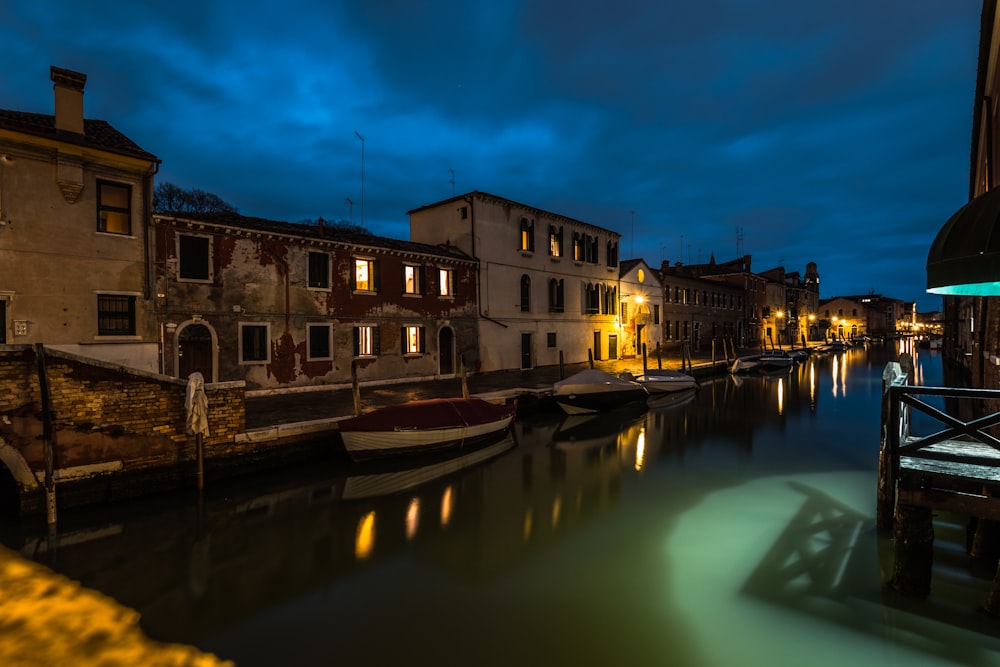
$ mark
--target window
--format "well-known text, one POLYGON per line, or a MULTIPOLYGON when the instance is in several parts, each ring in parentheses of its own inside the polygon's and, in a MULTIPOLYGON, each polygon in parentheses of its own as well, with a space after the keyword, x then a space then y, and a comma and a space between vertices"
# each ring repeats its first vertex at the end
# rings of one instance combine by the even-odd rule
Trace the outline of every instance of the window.
POLYGON ((598 238, 588 235, 584 235, 583 239, 585 256, 585 260, 589 263, 598 264, 598 238))
POLYGON ((355 258, 354 285, 353 287, 354 291, 369 292, 378 292, 379 288, 379 269, 377 260, 366 258, 355 258))
POLYGON ((307 359, 311 360, 332 359, 332 352, 331 337, 332 327, 328 324, 307 324, 307 359))
POLYGON ((355 357, 360 356, 376 356, 380 354, 380 343, 379 328, 375 326, 365 325, 354 327, 353 332, 353 352, 355 357))
POLYGON ((98 336, 136 336, 136 316, 135 309, 136 297, 127 295, 97 294, 98 336))
POLYGON ((549 225, 549 254, 553 257, 561 257, 563 253, 563 228, 559 226, 558 231, 555 226, 549 225))
POLYGON ((438 273, 439 285, 438 290, 440 296, 454 296, 454 271, 450 269, 439 268, 438 273))
POLYGON ((610 240, 607 243, 607 265, 610 267, 618 266, 619 260, 618 256, 619 250, 618 244, 610 240))
POLYGON ((555 348, 557 344, 556 341, 557 341, 556 332, 547 332, 547 348, 555 348))
POLYGON ((240 324, 239 333, 240 363, 265 363, 269 361, 269 326, 265 324, 240 324))
POLYGON ((585 293, 584 314, 598 314, 600 311, 600 289, 592 284, 585 284, 585 293))
POLYGON ((573 259, 576 261, 583 261, 584 257, 584 244, 582 236, 574 231, 573 240, 573 259))
POLYGON ((177 243, 178 263, 178 279, 185 280, 208 281, 212 279, 211 255, 211 241, 210 237, 179 234, 177 243))
POLYGON ((329 254, 316 252, 308 252, 308 266, 307 287, 317 289, 329 289, 330 285, 330 261, 329 254))
POLYGON ((549 282, 549 312, 558 313, 564 312, 564 280, 552 278, 549 282))
POLYGON ((127 235, 131 235, 131 212, 130 208, 131 196, 131 186, 106 182, 98 181, 97 185, 98 195, 98 231, 108 233, 127 235))
POLYGON ((424 327, 418 326, 406 326, 401 328, 402 350, 402 354, 423 354, 425 351, 425 331, 424 327))
POLYGON ((660 304, 654 304, 653 309, 654 309, 653 314, 653 321, 654 325, 658 325, 660 322, 660 304))
POLYGON ((521 276, 520 285, 520 312, 530 312, 530 302, 531 282, 529 276, 525 274, 521 276))
POLYGON ((460 218, 464 220, 468 218, 468 206, 463 206, 460 210, 460 218))
POLYGON ((404 271, 403 275, 404 279, 404 294, 417 295, 424 293, 424 267, 415 265, 404 265, 404 271))
POLYGON ((524 251, 534 252, 534 221, 526 218, 522 217, 520 221, 520 249, 524 251))

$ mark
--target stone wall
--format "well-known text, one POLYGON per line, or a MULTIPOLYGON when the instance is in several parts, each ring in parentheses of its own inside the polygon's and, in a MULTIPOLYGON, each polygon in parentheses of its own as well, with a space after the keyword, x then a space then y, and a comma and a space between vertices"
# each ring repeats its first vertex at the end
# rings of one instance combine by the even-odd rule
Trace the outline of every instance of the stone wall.
MULTIPOLYGON (((53 460, 61 504, 81 504, 175 487, 191 476, 196 456, 196 438, 186 432, 186 381, 109 364, 45 348, 44 357, 51 404, 53 460)), ((45 426, 38 360, 35 346, 0 346, 0 459, 19 489, 21 514, 35 511, 33 496, 41 490, 45 467, 45 426)), ((210 433, 204 440, 205 461, 239 456, 254 448, 253 443, 237 443, 236 435, 245 433, 244 382, 206 384, 210 433)))

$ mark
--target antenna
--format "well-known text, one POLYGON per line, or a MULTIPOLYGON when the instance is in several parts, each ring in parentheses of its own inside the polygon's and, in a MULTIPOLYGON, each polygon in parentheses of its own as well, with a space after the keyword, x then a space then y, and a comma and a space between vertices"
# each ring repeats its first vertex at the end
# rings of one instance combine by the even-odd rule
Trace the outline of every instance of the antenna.
POLYGON ((743 230, 741 226, 736 226, 736 250, 737 258, 741 258, 744 256, 743 243, 743 230))
POLYGON ((450 181, 449 181, 452 187, 452 193, 454 197, 455 191, 455 171, 456 170, 452 169, 447 170, 449 171, 451 176, 450 181))
POLYGON ((634 222, 635 214, 634 210, 630 211, 631 217, 631 237, 630 258, 635 259, 634 248, 634 222))

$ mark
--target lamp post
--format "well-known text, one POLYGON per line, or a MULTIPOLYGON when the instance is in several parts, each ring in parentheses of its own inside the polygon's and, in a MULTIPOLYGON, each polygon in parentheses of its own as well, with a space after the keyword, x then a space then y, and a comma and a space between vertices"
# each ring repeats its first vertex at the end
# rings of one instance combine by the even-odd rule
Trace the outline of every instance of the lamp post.
POLYGON ((365 173, 364 165, 365 159, 365 139, 359 132, 355 130, 354 133, 357 138, 361 141, 362 152, 361 153, 361 226, 364 227, 365 223, 365 191, 364 187, 365 173))

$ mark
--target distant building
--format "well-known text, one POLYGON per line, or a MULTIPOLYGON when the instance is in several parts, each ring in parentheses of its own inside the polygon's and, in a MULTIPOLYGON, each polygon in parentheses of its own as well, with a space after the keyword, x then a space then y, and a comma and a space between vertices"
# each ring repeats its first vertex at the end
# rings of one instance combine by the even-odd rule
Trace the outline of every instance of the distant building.
POLYGON ((657 274, 641 259, 629 259, 621 262, 620 271, 620 317, 622 333, 622 357, 641 357, 644 344, 648 355, 663 345, 662 315, 664 294, 662 285, 657 274))
POLYGON ((409 211, 411 240, 425 244, 454 246, 478 261, 478 330, 479 350, 475 369, 485 371, 524 369, 555 364, 587 362, 589 354, 596 359, 613 359, 621 356, 623 331, 619 317, 619 233, 480 191, 475 191, 409 211))
POLYGON ((152 247, 147 225, 152 206, 153 178, 160 161, 103 120, 85 119, 83 106, 86 75, 52 66, 49 73, 54 86, 54 116, 0 109, 0 343, 25 344, 37 343, 137 369, 158 370, 158 341, 152 298, 153 288, 152 247))
POLYGON ((755 315, 751 315, 764 297, 764 280, 748 272, 750 261, 749 255, 737 263, 717 265, 713 256, 708 264, 690 265, 662 263, 659 276, 664 288, 664 339, 668 348, 688 344, 693 352, 709 351, 714 341, 721 358, 724 349, 723 342, 741 347, 755 347, 758 341, 747 332, 756 331, 760 321, 759 310, 755 315), (748 329, 747 322, 750 316, 756 317, 754 326, 748 329))

